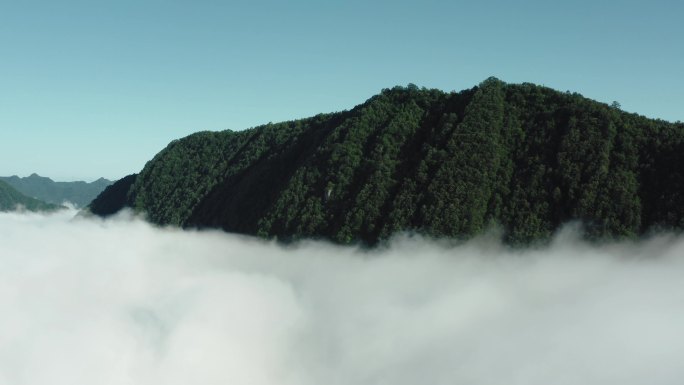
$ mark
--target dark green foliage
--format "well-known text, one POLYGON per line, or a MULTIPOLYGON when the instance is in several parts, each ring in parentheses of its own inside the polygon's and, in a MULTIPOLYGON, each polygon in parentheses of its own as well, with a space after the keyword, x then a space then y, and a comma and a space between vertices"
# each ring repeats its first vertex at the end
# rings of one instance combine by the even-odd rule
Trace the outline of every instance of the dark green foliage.
POLYGON ((133 174, 125 177, 106 187, 102 193, 89 204, 88 209, 104 217, 115 214, 123 207, 132 205, 128 198, 130 190, 136 179, 137 174, 133 174))
POLYGON ((24 209, 30 211, 53 211, 64 208, 64 207, 53 204, 50 204, 36 199, 28 197, 22 194, 5 182, 0 180, 0 211, 11 211, 24 209))
POLYGON ((466 239, 493 226, 501 228, 508 243, 523 244, 547 239, 564 223, 575 220, 584 223, 586 235, 593 238, 632 237, 656 229, 684 229, 684 124, 650 120, 580 96, 530 84, 508 85, 492 77, 473 89, 449 93, 410 86, 388 89, 349 111, 259 127, 239 132, 201 132, 173 142, 146 165, 137 178, 130 176, 105 191, 90 207, 95 214, 109 214, 126 205, 145 212, 154 223, 192 227, 219 227, 229 231, 288 240, 305 237, 326 238, 342 243, 358 242, 373 244, 399 231, 415 231, 425 234, 466 239))
POLYGON ((20 192, 25 195, 50 203, 57 204, 61 204, 65 202, 70 202, 79 207, 85 206, 102 192, 106 187, 113 182, 102 178, 90 183, 81 181, 71 182, 54 182, 52 179, 33 174, 28 177, 21 178, 17 176, 5 177, 0 177, 0 179, 6 182, 20 192))

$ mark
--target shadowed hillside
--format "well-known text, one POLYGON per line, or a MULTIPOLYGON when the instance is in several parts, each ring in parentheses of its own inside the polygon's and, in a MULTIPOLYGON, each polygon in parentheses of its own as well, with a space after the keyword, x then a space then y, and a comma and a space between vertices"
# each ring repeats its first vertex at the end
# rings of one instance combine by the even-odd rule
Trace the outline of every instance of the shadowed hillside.
POLYGON ((228 231, 289 240, 308 237, 327 238, 342 243, 360 241, 371 244, 404 230, 464 240, 492 227, 501 228, 508 243, 528 243, 546 239, 567 221, 582 221, 588 238, 633 237, 655 229, 681 229, 684 225, 684 124, 648 119, 568 92, 564 93, 531 84, 507 84, 491 77, 473 89, 449 93, 410 86, 387 89, 351 110, 289 122, 270 124, 243 131, 202 132, 174 141, 152 159, 137 176, 130 176, 107 189, 89 207, 94 214, 107 215, 127 206, 146 213, 151 222, 189 227, 217 227, 228 231))

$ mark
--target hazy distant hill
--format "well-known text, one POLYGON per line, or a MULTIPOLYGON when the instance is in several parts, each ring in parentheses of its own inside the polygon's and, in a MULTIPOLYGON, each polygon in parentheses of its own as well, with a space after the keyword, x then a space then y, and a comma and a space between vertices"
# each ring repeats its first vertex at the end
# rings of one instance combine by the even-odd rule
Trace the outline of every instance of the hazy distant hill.
POLYGON ((5 177, 0 177, 0 179, 6 182, 20 192, 28 196, 42 200, 49 203, 61 204, 67 201, 72 203, 80 207, 86 206, 109 185, 113 182, 102 178, 90 183, 82 181, 70 182, 56 182, 47 177, 42 177, 34 173, 28 177, 21 178, 17 176, 5 177))
POLYGON ((174 141, 147 163, 139 175, 132 175, 112 185, 90 205, 93 213, 105 215, 127 206, 146 213, 151 222, 189 227, 218 227, 229 231, 285 239, 321 237, 344 243, 360 240, 371 244, 405 229, 437 236, 468 238, 494 225, 504 231, 507 242, 524 243, 546 239, 564 223, 575 220, 583 221, 589 237, 630 237, 656 229, 684 229, 684 124, 649 119, 570 93, 529 84, 507 84, 491 77, 473 89, 448 93, 409 86, 387 89, 352 110, 288 122, 266 125, 243 131, 202 132, 174 141))
POLYGON ((32 198, 25 196, 8 184, 0 180, 0 211, 12 211, 16 209, 21 208, 31 211, 52 211, 61 208, 61 206, 51 204, 32 198))

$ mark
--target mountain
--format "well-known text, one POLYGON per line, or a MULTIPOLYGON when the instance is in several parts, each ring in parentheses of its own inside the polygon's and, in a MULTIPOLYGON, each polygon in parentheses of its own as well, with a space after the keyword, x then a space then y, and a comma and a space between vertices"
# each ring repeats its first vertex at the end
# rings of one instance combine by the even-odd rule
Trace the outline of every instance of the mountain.
POLYGON ((90 183, 82 181, 70 182, 56 182, 49 178, 40 176, 34 173, 28 177, 21 178, 17 176, 5 177, 0 177, 0 180, 4 181, 25 195, 50 203, 61 204, 66 201, 74 204, 79 207, 83 207, 87 205, 105 189, 112 182, 106 179, 102 178, 90 183))
POLYGON ((53 211, 64 207, 53 204, 50 204, 36 199, 25 196, 8 184, 0 180, 0 211, 12 211, 21 208, 31 211, 53 211))
POLYGON ((201 132, 174 141, 149 161, 138 175, 130 175, 107 188, 89 207, 93 213, 106 216, 126 206, 145 213, 151 222, 189 227, 209 227, 285 240, 313 237, 344 243, 360 241, 372 245, 398 231, 413 231, 428 235, 466 239, 495 226, 512 245, 547 240, 560 226, 571 221, 580 221, 588 238, 630 238, 659 229, 684 229, 684 126, 621 111, 616 103, 611 106, 570 93, 530 84, 507 84, 493 77, 471 89, 450 93, 408 85, 385 90, 351 110, 294 121, 265 125, 243 131, 201 132))

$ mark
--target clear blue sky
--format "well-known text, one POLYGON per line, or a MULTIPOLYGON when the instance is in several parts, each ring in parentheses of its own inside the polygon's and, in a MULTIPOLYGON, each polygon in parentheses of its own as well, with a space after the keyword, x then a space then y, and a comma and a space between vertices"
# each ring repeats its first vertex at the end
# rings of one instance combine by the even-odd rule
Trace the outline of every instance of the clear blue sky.
POLYGON ((410 83, 447 91, 468 88, 493 75, 509 83, 532 82, 575 92, 603 102, 619 101, 625 110, 672 121, 684 119, 684 2, 680 1, 356 1, 163 1, 127 0, 105 1, 27 1, 0 1, 0 175, 27 175, 33 172, 59 180, 91 180, 101 176, 115 179, 138 170, 171 140, 202 130, 243 129, 271 121, 275 122, 350 108, 385 88, 410 83))

